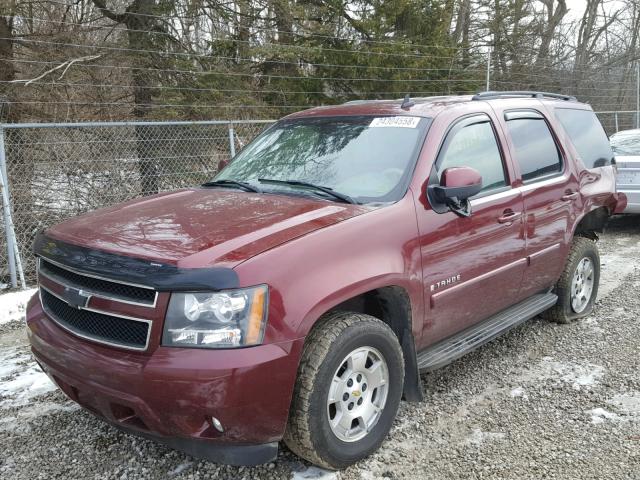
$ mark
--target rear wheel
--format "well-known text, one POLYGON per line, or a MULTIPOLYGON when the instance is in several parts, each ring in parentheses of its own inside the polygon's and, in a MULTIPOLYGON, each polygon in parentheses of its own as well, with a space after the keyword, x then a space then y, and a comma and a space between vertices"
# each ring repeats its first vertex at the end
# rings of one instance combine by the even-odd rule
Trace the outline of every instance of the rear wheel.
POLYGON ((287 428, 283 440, 293 452, 313 463, 329 469, 339 469, 350 465, 374 452, 381 444, 389 430, 396 415, 402 392, 404 377, 404 363, 401 349, 395 334, 385 323, 368 315, 344 312, 337 312, 324 317, 307 338, 300 365, 287 428))
POLYGON ((568 323, 574 320, 588 315, 592 312, 597 295, 600 275, 600 258, 595 241, 582 237, 575 237, 563 273, 554 288, 554 293, 558 294, 558 303, 545 313, 548 319, 559 323, 568 323))

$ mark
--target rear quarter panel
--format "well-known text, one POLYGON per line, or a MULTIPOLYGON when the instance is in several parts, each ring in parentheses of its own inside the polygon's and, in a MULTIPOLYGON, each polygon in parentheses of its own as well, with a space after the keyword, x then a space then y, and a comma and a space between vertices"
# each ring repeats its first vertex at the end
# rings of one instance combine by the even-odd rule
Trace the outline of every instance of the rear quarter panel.
POLYGON ((570 229, 567 233, 567 241, 571 241, 578 225, 585 215, 600 207, 607 207, 609 214, 613 214, 620 199, 617 192, 615 167, 610 165, 592 168, 587 168, 582 160, 571 139, 555 116, 555 107, 593 111, 590 107, 584 104, 574 104, 568 105, 564 102, 545 102, 545 107, 549 113, 548 117, 573 164, 578 178, 581 203, 570 229))

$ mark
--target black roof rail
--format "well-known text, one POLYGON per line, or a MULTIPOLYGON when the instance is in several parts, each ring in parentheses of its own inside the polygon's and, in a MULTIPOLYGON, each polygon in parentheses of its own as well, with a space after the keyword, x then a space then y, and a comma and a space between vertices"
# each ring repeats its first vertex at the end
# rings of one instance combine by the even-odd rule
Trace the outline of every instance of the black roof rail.
POLYGON ((573 96, 547 92, 531 91, 486 91, 484 92, 480 92, 473 96, 471 100, 485 100, 508 97, 527 97, 543 99, 544 98, 550 98, 575 102, 578 100, 573 96))

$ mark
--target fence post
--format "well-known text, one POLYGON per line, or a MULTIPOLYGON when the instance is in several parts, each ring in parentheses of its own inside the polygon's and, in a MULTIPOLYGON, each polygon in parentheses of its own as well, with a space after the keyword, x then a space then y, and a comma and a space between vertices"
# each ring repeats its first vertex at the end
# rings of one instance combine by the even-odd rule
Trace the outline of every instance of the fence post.
POLYGON ((616 134, 619 130, 618 114, 617 110, 614 114, 615 122, 615 126, 616 134))
POLYGON ((0 123, 0 187, 2 191, 3 217, 5 230, 5 236, 7 251, 7 256, 11 285, 13 288, 17 288, 17 279, 15 258, 13 225, 11 219, 10 198, 8 188, 8 179, 6 165, 6 157, 4 137, 4 127, 0 123))
POLYGON ((233 123, 229 123, 228 128, 229 139, 229 143, 231 159, 235 157, 236 153, 235 144, 235 136, 234 127, 233 123))
POLYGON ((491 50, 489 50, 488 53, 487 65, 486 76, 486 82, 485 91, 490 91, 490 84, 491 64, 491 50))
POLYGON ((640 128, 640 62, 636 62, 636 72, 637 76, 636 81, 636 128, 640 128))

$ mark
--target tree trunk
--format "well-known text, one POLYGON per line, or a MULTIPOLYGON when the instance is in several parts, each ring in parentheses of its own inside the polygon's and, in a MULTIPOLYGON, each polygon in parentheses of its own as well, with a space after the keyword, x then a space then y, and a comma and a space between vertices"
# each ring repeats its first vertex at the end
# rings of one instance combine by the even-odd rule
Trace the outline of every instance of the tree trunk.
MULTIPOLYGON (((13 60, 13 42, 11 39, 13 35, 13 21, 11 16, 4 16, 4 11, 3 14, 0 18, 0 82, 6 82, 11 81, 15 79, 15 70, 13 60)), ((14 120, 9 116, 13 113, 10 104, 9 87, 4 83, 0 84, 0 122, 14 120)))
POLYGON ((470 18, 471 10, 470 0, 462 0, 460 4, 456 19, 456 24, 453 36, 456 44, 461 47, 462 55, 462 67, 465 68, 469 65, 470 61, 469 54, 469 36, 471 16, 470 18))
POLYGON ((597 17, 597 11, 601 0, 587 0, 587 5, 583 16, 580 22, 576 50, 573 79, 574 87, 574 93, 578 94, 581 80, 585 74, 585 67, 588 62, 590 53, 589 50, 597 17))
MULTIPOLYGON (((239 15, 237 17, 237 37, 238 41, 236 49, 239 59, 249 58, 251 53, 249 47, 250 33, 250 29, 252 25, 251 4, 250 0, 238 0, 239 15)), ((243 65, 242 61, 238 62, 243 65)))
MULTIPOLYGON (((126 26, 132 66, 138 68, 132 69, 132 79, 134 103, 133 115, 138 120, 147 120, 152 109, 153 102, 150 77, 151 73, 144 69, 155 66, 152 54, 146 52, 154 49, 153 34, 156 24, 154 15, 156 4, 156 0, 134 0, 127 8, 124 14, 116 13, 108 9, 104 0, 93 0, 94 4, 103 15, 117 23, 126 26)), ((148 196, 159 192, 159 172, 158 157, 161 150, 157 131, 154 127, 144 126, 135 126, 136 149, 141 186, 141 193, 148 196)))
MULTIPOLYGON (((142 68, 151 67, 153 63, 147 50, 154 50, 151 35, 148 31, 153 31, 155 21, 153 16, 155 4, 155 0, 135 0, 127 9, 125 24, 128 30, 128 47, 133 50, 132 55, 140 69, 132 70, 134 104, 133 115, 139 120, 148 120, 152 107, 153 102, 150 78, 150 72, 142 68)), ((135 126, 136 146, 142 195, 151 195, 159 192, 159 170, 158 159, 160 138, 159 140, 156 127, 144 126, 135 126)))
POLYGON ((566 15, 567 11, 566 0, 558 0, 558 6, 554 10, 554 0, 542 0, 542 3, 546 6, 547 16, 546 23, 543 28, 540 37, 541 40, 536 61, 536 70, 543 67, 549 67, 549 59, 550 47, 557 29, 566 15))

